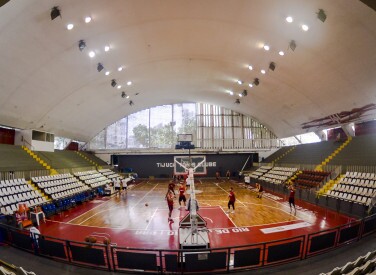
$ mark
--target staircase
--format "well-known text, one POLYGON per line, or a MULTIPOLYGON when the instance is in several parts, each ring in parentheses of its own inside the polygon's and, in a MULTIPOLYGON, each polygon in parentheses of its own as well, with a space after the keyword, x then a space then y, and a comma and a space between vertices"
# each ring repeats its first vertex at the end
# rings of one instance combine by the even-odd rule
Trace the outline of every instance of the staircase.
POLYGON ((93 165, 98 169, 96 170, 102 169, 102 165, 101 167, 100 165, 96 163, 92 160, 86 157, 85 155, 78 151, 75 152, 79 155, 79 156, 83 158, 87 161, 93 165))
POLYGON ((288 154, 295 149, 295 146, 292 147, 287 151, 278 157, 274 160, 272 162, 272 166, 276 165, 274 164, 276 163, 288 154))
POLYGON ((24 150, 36 161, 42 165, 45 169, 49 170, 50 175, 55 175, 59 173, 49 165, 36 154, 30 150, 30 149, 25 146, 22 146, 23 150, 24 150))
POLYGON ((323 185, 321 189, 317 192, 318 196, 324 195, 325 194, 329 191, 333 189, 334 186, 338 184, 345 176, 346 175, 341 174, 341 175, 337 177, 337 178, 333 180, 334 179, 329 180, 326 184, 323 185))
POLYGON ((315 171, 323 171, 323 166, 327 165, 336 155, 340 152, 351 142, 352 138, 351 136, 343 143, 330 155, 322 162, 317 167, 316 165, 315 171))
POLYGON ((303 172, 299 170, 300 171, 297 171, 289 180, 288 178, 287 184, 289 185, 293 184, 295 180, 298 176, 298 175, 303 173, 303 172))

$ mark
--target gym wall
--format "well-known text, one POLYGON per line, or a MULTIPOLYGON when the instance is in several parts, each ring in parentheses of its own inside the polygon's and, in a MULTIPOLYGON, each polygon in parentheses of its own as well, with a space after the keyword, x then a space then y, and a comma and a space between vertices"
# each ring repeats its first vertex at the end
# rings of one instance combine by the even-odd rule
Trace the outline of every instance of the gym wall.
MULTIPOLYGON (((151 176, 158 178, 168 178, 172 177, 174 170, 174 155, 170 154, 168 155, 115 155, 112 156, 116 158, 119 170, 122 172, 127 172, 131 169, 138 174, 139 177, 144 178, 151 176)), ((238 176, 238 172, 242 169, 248 158, 248 161, 244 169, 245 170, 249 169, 252 165, 254 159, 258 159, 258 153, 248 153, 244 154, 240 153, 238 154, 196 154, 198 155, 206 155, 207 173, 206 177, 214 177, 216 172, 219 171, 224 178, 227 170, 230 170, 232 176, 238 176)), ((188 156, 188 154, 176 154, 176 156, 188 156)))

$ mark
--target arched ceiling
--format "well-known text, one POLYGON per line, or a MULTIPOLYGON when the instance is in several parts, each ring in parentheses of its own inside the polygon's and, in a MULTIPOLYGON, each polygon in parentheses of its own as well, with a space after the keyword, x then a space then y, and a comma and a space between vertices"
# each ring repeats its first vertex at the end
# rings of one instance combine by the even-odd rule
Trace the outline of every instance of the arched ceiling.
MULTIPOLYGON (((222 106, 253 117, 268 127, 280 138, 306 132, 303 123, 343 111, 348 111, 376 102, 376 12, 361 2, 354 0, 193 0, 187 1, 165 0, 64 0, 12 0, 0 8, 0 124, 25 129, 40 129, 77 140, 88 141, 105 127, 125 116, 146 108, 170 103, 201 102, 222 106), (62 17, 51 20, 50 11, 53 6, 60 6, 62 17), (322 8, 327 15, 326 21, 321 23, 316 14, 322 8), (240 99, 240 105, 233 102, 245 88, 249 95, 240 99), (111 78, 123 85, 121 89, 110 87, 111 78), (86 41, 86 48, 81 52, 78 48, 78 40, 86 41), (247 85, 257 77, 261 83, 251 88, 247 85), (297 42, 295 52, 288 48, 291 40, 297 42), (99 61, 106 68, 100 72, 96 71, 99 61), (289 24, 284 20, 290 14, 295 21, 289 24), (277 65, 274 71, 268 70, 271 61, 277 65), (310 27, 306 33, 300 28, 303 23, 310 27), (93 20, 87 24, 83 19, 89 14, 93 20), (122 91, 130 95, 129 99, 121 98, 122 91), (72 31, 65 28, 68 23, 74 23, 72 31), (269 52, 262 48, 265 43, 271 46, 269 52), (87 55, 90 51, 97 53, 93 59, 87 55), (104 52, 104 45, 110 45, 110 51, 104 52), (238 79, 245 82, 241 85, 236 83, 238 79), (120 65, 124 68, 120 73, 117 69, 120 65), (264 75, 260 73, 261 68, 267 71, 264 75), (232 97, 227 90, 235 91, 232 97), (278 54, 282 49, 284 56, 278 54), (251 63, 253 70, 247 68, 251 63), (129 105, 131 99, 135 105, 129 105)), ((371 120, 374 115, 371 111, 366 118, 371 120)))

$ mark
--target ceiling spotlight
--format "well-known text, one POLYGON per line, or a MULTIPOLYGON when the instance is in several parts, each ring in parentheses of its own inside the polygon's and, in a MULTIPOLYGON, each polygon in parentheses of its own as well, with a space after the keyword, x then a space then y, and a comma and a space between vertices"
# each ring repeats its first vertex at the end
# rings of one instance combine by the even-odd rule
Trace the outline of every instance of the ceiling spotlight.
POLYGON ((308 31, 309 29, 310 28, 306 25, 304 24, 301 26, 303 31, 308 31))
POLYGON ((253 70, 253 69, 252 65, 249 65, 248 68, 249 70, 253 70))
POLYGON ((118 84, 117 83, 115 79, 112 79, 111 82, 111 86, 114 87, 118 84))
POLYGON ((272 61, 269 65, 269 69, 273 71, 275 70, 276 66, 277 65, 273 62, 272 61))
POLYGON ((284 52, 283 51, 279 51, 279 55, 282 56, 284 56, 284 52))
POLYGON ((118 84, 117 89, 121 89, 121 87, 123 86, 119 85, 118 84))
POLYGON ((129 102, 130 107, 131 106, 135 104, 134 103, 131 99, 129 102))
POLYGON ((286 17, 286 21, 289 23, 292 23, 293 22, 293 18, 291 16, 287 16, 289 17, 286 17))
POLYGON ((86 45, 85 41, 84 40, 80 40, 78 44, 80 52, 81 51, 83 51, 85 49, 86 45))
POLYGON ((240 99, 236 99, 234 103, 236 104, 240 104, 240 99))
POLYGON ((231 95, 233 95, 233 92, 230 90, 227 92, 231 95))
POLYGON ((240 80, 237 80, 237 82, 240 86, 241 85, 244 83, 240 80))
POLYGON ((266 71, 262 69, 261 72, 263 74, 267 73, 266 72, 266 71))
POLYGON ((94 51, 90 51, 89 53, 89 57, 93 58, 94 56, 95 58, 95 52, 94 51))
POLYGON ((290 40, 292 41, 289 43, 289 47, 293 52, 296 48, 296 46, 297 46, 295 41, 294 40, 290 40))
POLYGON ((128 86, 132 85, 132 81, 128 81, 127 84, 128 86))
POLYGON ((127 96, 125 92, 124 91, 121 93, 121 97, 124 98, 127 96))
POLYGON ((85 17, 85 23, 90 23, 92 19, 90 16, 86 16, 88 17, 85 17))
POLYGON ((107 76, 111 73, 108 71, 106 71, 105 74, 107 76))
POLYGON ((248 94, 247 90, 243 90, 242 95, 243 96, 247 96, 248 94))
POLYGON ((61 13, 59 8, 60 7, 56 6, 52 8, 50 13, 51 19, 52 20, 53 20, 60 16, 61 18, 61 13))
POLYGON ((327 17, 323 9, 319 9, 318 13, 317 14, 318 19, 323 22, 325 22, 325 21, 327 17))
POLYGON ((263 46, 264 50, 269 51, 270 47, 269 45, 265 45, 263 46))
POLYGON ((119 72, 123 70, 122 66, 121 68, 120 66, 118 69, 119 72))
POLYGON ((100 63, 98 63, 97 67, 97 71, 100 72, 104 69, 104 66, 100 63))
POLYGON ((253 84, 251 83, 250 82, 248 86, 251 88, 253 87, 253 84))
POLYGON ((74 24, 70 24, 72 23, 68 24, 67 23, 67 28, 68 30, 72 30, 74 28, 74 24))
POLYGON ((108 52, 110 48, 107 44, 104 48, 105 52, 108 52))
POLYGON ((257 86, 260 84, 258 83, 260 83, 258 78, 255 78, 253 84, 257 86))

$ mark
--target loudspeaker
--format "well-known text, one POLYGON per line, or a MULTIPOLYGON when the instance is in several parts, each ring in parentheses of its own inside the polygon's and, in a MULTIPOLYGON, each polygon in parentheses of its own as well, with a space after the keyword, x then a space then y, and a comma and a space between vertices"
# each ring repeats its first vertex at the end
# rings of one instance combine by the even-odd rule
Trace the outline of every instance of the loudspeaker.
POLYGON ((114 165, 118 165, 119 159, 118 160, 118 155, 111 155, 111 164, 114 165))

